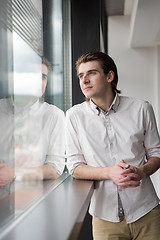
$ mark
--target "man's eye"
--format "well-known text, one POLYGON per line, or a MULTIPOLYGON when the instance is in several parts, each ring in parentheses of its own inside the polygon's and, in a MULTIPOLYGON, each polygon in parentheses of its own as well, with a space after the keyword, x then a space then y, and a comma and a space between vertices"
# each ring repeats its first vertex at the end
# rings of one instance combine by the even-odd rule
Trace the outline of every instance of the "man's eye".
POLYGON ((90 74, 96 74, 96 71, 91 71, 90 74))
POLYGON ((42 80, 46 80, 47 79, 47 75, 46 74, 42 74, 42 80))
POLYGON ((83 75, 79 75, 79 79, 82 79, 83 77, 83 75))

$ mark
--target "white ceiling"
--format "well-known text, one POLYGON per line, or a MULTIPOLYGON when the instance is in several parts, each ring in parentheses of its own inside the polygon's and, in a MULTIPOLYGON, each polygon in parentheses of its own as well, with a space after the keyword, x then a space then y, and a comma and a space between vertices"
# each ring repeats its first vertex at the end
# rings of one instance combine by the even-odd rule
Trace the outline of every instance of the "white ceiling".
POLYGON ((131 15, 133 7, 133 4, 134 0, 125 0, 124 5, 124 15, 131 15))
POLYGON ((133 47, 144 47, 155 46, 160 45, 160 0, 133 0, 134 5, 133 6, 132 11, 131 28, 131 32, 130 45, 133 47))
POLYGON ((108 16, 119 15, 131 15, 130 40, 130 46, 135 47, 147 47, 160 45, 160 0, 109 0, 105 0, 106 6, 106 12, 108 16))
POLYGON ((106 15, 109 16, 119 15, 123 15, 124 11, 124 4, 125 0, 117 0, 119 1, 115 0, 105 0, 105 7, 106 15))

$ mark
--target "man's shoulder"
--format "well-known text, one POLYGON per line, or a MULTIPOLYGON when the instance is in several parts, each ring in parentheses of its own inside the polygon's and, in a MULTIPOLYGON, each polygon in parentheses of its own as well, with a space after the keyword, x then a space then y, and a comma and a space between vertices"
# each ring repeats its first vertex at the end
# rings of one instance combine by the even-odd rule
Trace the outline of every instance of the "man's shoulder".
POLYGON ((77 104, 73 106, 69 109, 67 110, 66 114, 68 115, 77 114, 86 113, 87 109, 89 109, 88 106, 89 105, 88 102, 84 101, 86 102, 83 102, 79 104, 77 104))
POLYGON ((138 107, 142 107, 146 108, 147 107, 152 105, 148 102, 149 101, 143 99, 137 98, 130 96, 132 97, 128 96, 120 96, 120 102, 124 104, 134 106, 138 108, 138 107))

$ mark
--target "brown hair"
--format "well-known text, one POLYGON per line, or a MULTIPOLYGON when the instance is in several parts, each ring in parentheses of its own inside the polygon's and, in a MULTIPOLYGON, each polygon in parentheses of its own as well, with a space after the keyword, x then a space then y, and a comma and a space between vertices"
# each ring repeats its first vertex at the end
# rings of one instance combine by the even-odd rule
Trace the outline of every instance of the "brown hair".
POLYGON ((76 67, 77 73, 78 75, 78 72, 80 64, 85 63, 92 61, 98 61, 100 63, 101 67, 103 70, 105 75, 107 75, 111 69, 114 73, 114 78, 112 82, 111 81, 112 91, 114 92, 121 93, 121 91, 117 89, 118 78, 118 74, 116 65, 112 58, 108 55, 106 53, 100 52, 89 52, 84 54, 80 57, 79 57, 76 63, 76 67))
POLYGON ((48 73, 49 72, 51 68, 51 64, 48 60, 48 59, 43 56, 41 57, 42 61, 42 64, 46 65, 48 69, 48 73))

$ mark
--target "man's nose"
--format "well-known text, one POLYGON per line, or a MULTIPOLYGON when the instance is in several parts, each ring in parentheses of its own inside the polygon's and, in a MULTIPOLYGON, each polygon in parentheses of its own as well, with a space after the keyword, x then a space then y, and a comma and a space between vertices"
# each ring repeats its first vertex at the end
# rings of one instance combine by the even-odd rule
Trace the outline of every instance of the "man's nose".
POLYGON ((85 83, 89 82, 89 78, 88 75, 84 75, 83 78, 83 83, 85 83))

